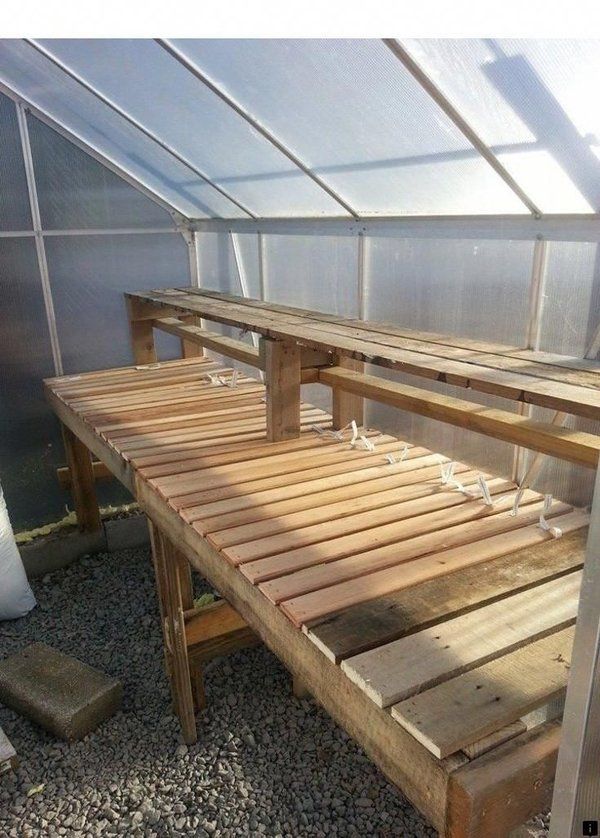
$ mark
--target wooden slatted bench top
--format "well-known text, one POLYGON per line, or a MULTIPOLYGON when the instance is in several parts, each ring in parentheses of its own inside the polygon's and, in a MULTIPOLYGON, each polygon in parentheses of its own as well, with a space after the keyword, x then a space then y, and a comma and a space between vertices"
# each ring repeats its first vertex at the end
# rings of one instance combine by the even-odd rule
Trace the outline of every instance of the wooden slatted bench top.
POLYGON ((328 352, 335 351, 353 358, 466 388, 594 419, 600 419, 600 362, 459 337, 416 331, 390 324, 352 319, 214 292, 189 288, 174 288, 125 294, 137 304, 137 316, 143 316, 144 304, 148 305, 148 318, 155 319, 158 305, 165 311, 165 317, 193 314, 273 338, 294 340, 314 349, 328 352))
MULTIPOLYGON (((524 731, 526 714, 560 696, 565 690, 583 559, 587 514, 555 499, 546 518, 563 533, 558 540, 538 526, 545 499, 533 490, 523 492, 517 514, 512 514, 516 487, 508 480, 484 474, 494 505, 485 505, 477 486, 479 471, 462 462, 454 466, 455 483, 442 484, 440 464, 448 458, 369 428, 361 432, 366 439, 351 445, 351 430, 332 433, 330 415, 308 404, 302 404, 300 438, 269 444, 265 438, 265 388, 261 382, 241 374, 233 381, 232 370, 203 357, 50 379, 45 383, 48 397, 61 419, 141 498, 179 517, 182 538, 201 536, 239 578, 238 584, 259 591, 262 610, 276 609, 378 706, 439 759, 468 750, 490 737, 494 745, 524 731)), ((588 383, 576 386, 594 393, 588 383)))

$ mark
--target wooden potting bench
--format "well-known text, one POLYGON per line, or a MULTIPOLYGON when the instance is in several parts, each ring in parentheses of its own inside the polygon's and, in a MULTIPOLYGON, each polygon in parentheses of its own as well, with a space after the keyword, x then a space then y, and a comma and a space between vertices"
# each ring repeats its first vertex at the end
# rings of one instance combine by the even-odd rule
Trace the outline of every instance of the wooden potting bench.
POLYGON ((528 418, 526 405, 537 405, 591 419, 600 419, 600 365, 589 361, 352 320, 194 289, 171 289, 126 295, 136 366, 46 380, 46 395, 64 427, 71 483, 81 526, 98 526, 93 480, 107 468, 129 488, 150 520, 167 668, 185 741, 196 740, 194 708, 204 701, 200 664, 212 655, 262 640, 385 773, 445 836, 503 836, 549 803, 560 732, 560 702, 566 687, 588 520, 588 513, 460 462, 362 425, 364 396, 591 468, 598 467, 600 437, 528 418), (525 406, 520 413, 490 408, 364 373, 365 362, 511 399, 525 406), (206 611, 193 608, 190 566, 198 570, 224 598, 206 611), (301 401, 301 382, 322 382, 333 389, 333 416, 301 401), (186 358, 158 363, 154 347, 155 328, 180 337, 186 358), (199 317, 260 335, 259 347, 206 330, 199 317), (207 348, 263 371, 265 382, 197 353, 207 348))

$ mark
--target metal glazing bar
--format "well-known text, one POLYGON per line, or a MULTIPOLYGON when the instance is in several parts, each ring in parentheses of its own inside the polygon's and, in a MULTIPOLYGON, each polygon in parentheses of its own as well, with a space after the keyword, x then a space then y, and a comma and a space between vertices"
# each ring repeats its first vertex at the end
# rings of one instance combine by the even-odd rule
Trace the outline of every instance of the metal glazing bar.
POLYGON ((535 217, 540 217, 542 212, 523 190, 494 154, 459 112, 413 58, 410 54, 395 38, 383 38, 384 43, 451 120, 454 124, 483 157, 535 217))
MULTIPOLYGON (((156 228, 96 228, 60 229, 40 230, 41 234, 44 238, 49 237, 66 237, 89 236, 116 235, 138 235, 149 234, 154 235, 179 233, 179 229, 167 227, 164 228, 158 227, 156 228)), ((30 237, 35 235, 34 230, 20 230, 18 231, 0 231, 0 238, 11 238, 30 237)))
POLYGON ((267 299, 266 276, 265 245, 264 235, 258 231, 257 236, 258 262, 259 288, 260 299, 265 300, 267 299))
POLYGON ((125 169, 70 129, 60 123, 43 110, 30 101, 22 94, 0 80, 0 91, 13 100, 17 105, 21 105, 37 119, 43 123, 118 176, 130 185, 169 213, 176 223, 185 223, 190 220, 175 206, 148 187, 129 171, 125 169))
MULTIPOLYGON (((236 234, 230 231, 229 236, 240 287, 242 296, 247 298, 250 296, 249 289, 241 255, 239 248, 239 243, 236 234)), ((252 342, 255 347, 258 347, 258 335, 254 332, 250 332, 252 342)))
POLYGON ((203 73, 198 67, 168 40, 164 39, 156 39, 157 43, 240 116, 310 178, 348 213, 355 218, 359 217, 356 211, 318 175, 304 163, 289 149, 265 126, 250 114, 237 102, 203 73))
POLYGON ((252 218, 256 218, 256 215, 235 198, 231 194, 216 183, 207 175, 189 160, 174 149, 118 105, 57 58, 47 49, 32 39, 24 38, 25 42, 41 54, 74 81, 140 132, 231 202, 243 212, 252 218))
POLYGON ((362 320, 366 319, 365 275, 366 271, 366 259, 367 241, 364 233, 359 232, 357 238, 357 317, 362 320))
POLYGON ((21 104, 17 104, 16 109, 30 206, 43 297, 49 334, 55 374, 59 376, 63 374, 63 367, 51 289, 44 242, 41 232, 41 222, 33 161, 25 108, 21 104))

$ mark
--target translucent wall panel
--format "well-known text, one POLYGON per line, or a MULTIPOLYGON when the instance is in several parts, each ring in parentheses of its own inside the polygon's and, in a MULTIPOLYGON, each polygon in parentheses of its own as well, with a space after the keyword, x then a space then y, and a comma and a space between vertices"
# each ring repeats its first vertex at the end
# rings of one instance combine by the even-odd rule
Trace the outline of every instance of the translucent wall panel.
POLYGON ((356 237, 328 237, 268 235, 264 237, 265 255, 265 298, 272 301, 346 316, 357 316, 357 282, 358 254, 356 237))
MULTIPOLYGON (((235 205, 123 119, 23 41, 0 40, 0 80, 121 167, 188 216, 238 216, 243 214, 235 205)), ((126 84, 126 76, 121 76, 120 83, 126 84)), ((184 112, 179 118, 187 119, 184 112)))
MULTIPOLYGON (((533 242, 375 238, 368 239, 366 285, 367 319, 388 321, 411 328, 524 346, 528 313, 528 302, 533 242)), ((459 460, 464 460, 509 476, 512 468, 513 450, 512 446, 428 419, 372 403, 368 415, 371 423, 459 460)), ((515 403, 410 376, 403 376, 385 372, 386 376, 423 388, 509 410, 515 410, 515 403)))
POLYGON ((0 230, 20 230, 31 229, 31 219, 25 171, 24 167, 15 104, 9 99, 0 93, 0 230))
POLYGON ((249 297, 261 299, 262 292, 259 274, 258 234, 234 234, 233 238, 227 231, 222 233, 197 233, 197 244, 199 259, 200 285, 204 288, 243 296, 245 285, 249 297), (239 262, 239 268, 236 261, 233 244, 234 240, 237 247, 239 262))
POLYGON ((173 220, 169 213, 56 132, 33 117, 28 118, 31 147, 35 163, 35 175, 42 225, 46 229, 115 228, 173 227, 173 220))
POLYGON ((600 109, 597 98, 597 80, 600 75, 600 41, 522 40, 477 40, 428 39, 409 41, 405 44, 417 60, 496 154, 507 169, 544 212, 587 212, 600 209, 600 109))
POLYGON ((586 354, 596 330, 600 324, 600 255, 598 245, 594 243, 576 242, 551 242, 548 246, 548 262, 545 289, 540 348, 551 352, 582 357, 586 354))
MULTIPOLYGON (((127 291, 189 284, 189 268, 187 248, 181 236, 174 234, 118 235, 59 237, 46 238, 46 250, 65 374, 132 364, 128 324, 123 293, 127 291)), ((175 338, 157 333, 157 348, 162 359, 179 356, 178 343, 175 338)))
POLYGON ((401 239, 369 237, 366 287, 367 319, 387 320, 412 328, 470 337, 516 345, 524 345, 528 318, 528 304, 534 243, 525 241, 401 239))
POLYGON ((340 206, 267 140, 153 40, 107 39, 103 40, 50 40, 40 42, 64 63, 205 173, 257 215, 292 215, 341 214, 340 206))
POLYGON ((262 122, 360 212, 379 214, 428 214, 524 212, 523 205, 482 158, 382 42, 362 40, 180 40, 175 43, 213 79, 262 122))
POLYGON ((58 423, 47 406, 43 394, 42 379, 54 375, 51 350, 42 295, 34 241, 28 238, 1 238, 0 243, 0 330, 2 337, 0 344, 0 476, 13 526, 20 530, 63 517, 67 497, 58 487, 55 471, 63 457, 58 423))

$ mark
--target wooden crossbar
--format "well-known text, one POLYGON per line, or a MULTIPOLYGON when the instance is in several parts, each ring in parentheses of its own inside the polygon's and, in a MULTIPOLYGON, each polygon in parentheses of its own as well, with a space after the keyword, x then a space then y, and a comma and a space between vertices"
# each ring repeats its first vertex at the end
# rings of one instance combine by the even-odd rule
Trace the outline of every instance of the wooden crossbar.
POLYGON ((319 379, 321 383, 453 425, 528 448, 595 469, 598 465, 600 446, 600 437, 591 434, 558 427, 550 423, 538 422, 509 411, 489 408, 467 401, 424 390, 407 385, 386 381, 371 375, 335 367, 319 370, 319 379))
POLYGON ((166 317, 153 320, 153 327, 159 330, 227 356, 246 364, 261 369, 263 368, 258 349, 234 338, 227 337, 200 327, 183 323, 177 317, 166 317))

